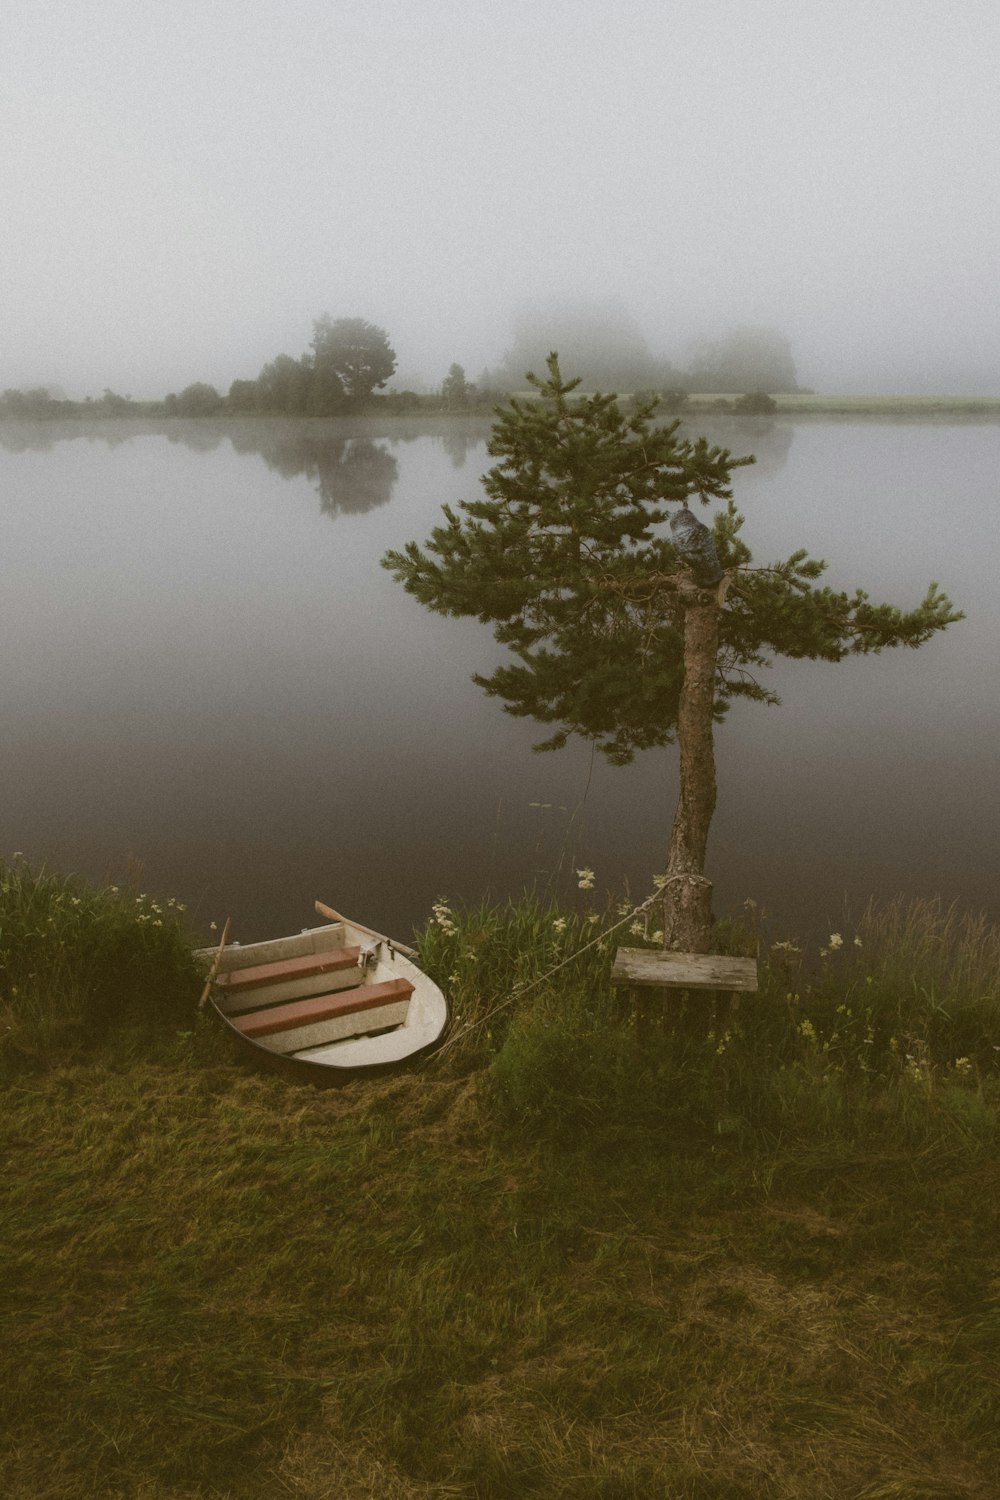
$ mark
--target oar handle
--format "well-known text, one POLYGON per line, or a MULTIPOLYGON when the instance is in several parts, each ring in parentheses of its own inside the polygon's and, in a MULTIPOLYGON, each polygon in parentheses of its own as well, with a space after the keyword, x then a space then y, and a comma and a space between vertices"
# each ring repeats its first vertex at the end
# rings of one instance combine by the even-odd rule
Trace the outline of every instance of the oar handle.
POLYGON ((226 919, 220 943, 212 962, 199 1002, 199 1009, 203 1008, 207 1000, 220 965, 230 932, 231 918, 226 919))
POLYGON ((418 956, 415 949, 375 931, 352 919, 343 916, 327 905, 317 900, 314 904, 315 909, 318 914, 334 922, 346 923, 368 936, 388 944, 393 948, 409 958, 414 958, 418 956))

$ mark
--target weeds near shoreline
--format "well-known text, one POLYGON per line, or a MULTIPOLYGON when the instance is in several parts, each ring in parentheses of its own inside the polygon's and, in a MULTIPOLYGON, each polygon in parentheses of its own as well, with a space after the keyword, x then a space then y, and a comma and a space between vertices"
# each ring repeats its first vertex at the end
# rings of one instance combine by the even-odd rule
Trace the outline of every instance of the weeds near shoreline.
MULTIPOLYGON (((647 942, 650 922, 613 930, 629 903, 612 904, 606 911, 567 914, 553 904, 527 898, 502 906, 454 910, 442 901, 419 938, 422 964, 451 995, 455 1018, 451 1068, 488 1068, 501 1119, 557 1134, 643 1129, 750 1142, 816 1134, 822 1140, 895 1136, 901 1148, 953 1131, 958 1142, 976 1137, 985 1148, 997 1139, 996 1109, 1000 1099, 1000 933, 983 919, 936 902, 916 901, 869 907, 853 934, 834 933, 813 953, 787 939, 758 952, 760 989, 731 1006, 704 995, 628 1000, 610 986, 615 948, 647 942)), ((717 951, 752 953, 760 941, 751 924, 727 923, 717 929, 717 951)))
POLYGON ((60 1059, 103 1040, 116 1028, 191 1024, 200 973, 185 926, 184 907, 172 899, 161 900, 123 884, 96 887, 78 878, 34 869, 17 854, 0 868, 0 1070, 60 1059))

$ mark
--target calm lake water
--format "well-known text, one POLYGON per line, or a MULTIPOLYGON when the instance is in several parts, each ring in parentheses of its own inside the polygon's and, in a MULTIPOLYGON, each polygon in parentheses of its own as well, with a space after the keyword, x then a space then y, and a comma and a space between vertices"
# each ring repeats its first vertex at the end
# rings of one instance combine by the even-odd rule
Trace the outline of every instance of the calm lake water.
MULTIPOLYGON (((651 752, 624 770, 592 762, 588 746, 534 756, 539 727, 510 718, 469 681, 499 658, 488 627, 429 615, 378 565, 384 550, 427 537, 443 503, 476 496, 486 467, 485 423, 371 423, 0 425, 4 542, 0 676, 0 849, 96 878, 121 876, 130 860, 141 863, 143 888, 187 901, 203 923, 230 915, 243 942, 309 924, 315 896, 404 938, 439 895, 471 899, 553 881, 575 893, 574 865, 594 867, 600 890, 645 892, 664 862, 676 788, 675 751, 651 752)), ((708 861, 720 914, 753 897, 774 915, 775 935, 839 926, 872 895, 940 895, 1000 917, 998 772, 1000 624, 996 559, 1000 426, 976 422, 764 421, 711 418, 694 428, 760 461, 734 477, 747 539, 760 563, 804 546, 830 563, 828 582, 908 604, 935 578, 969 617, 922 649, 838 664, 783 663, 770 674, 784 706, 736 705, 717 735, 720 795, 708 861)))

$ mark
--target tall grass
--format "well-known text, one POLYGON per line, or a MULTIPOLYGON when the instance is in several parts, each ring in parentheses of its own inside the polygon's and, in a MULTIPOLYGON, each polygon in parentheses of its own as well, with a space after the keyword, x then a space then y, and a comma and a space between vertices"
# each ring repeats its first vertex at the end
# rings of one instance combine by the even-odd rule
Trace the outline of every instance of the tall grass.
POLYGON ((13 1068, 30 1061, 42 1062, 103 1040, 113 1028, 190 1024, 200 973, 185 926, 184 907, 171 898, 162 901, 125 884, 96 886, 79 878, 36 869, 19 857, 0 865, 0 1068, 13 1068))
POLYGON ((732 1137, 746 1145, 758 1139, 895 1140, 900 1147, 947 1137, 956 1150, 973 1135, 985 1149, 996 1139, 996 1108, 1000 1087, 1000 934, 984 919, 932 901, 898 902, 868 909, 854 932, 836 933, 812 953, 790 939, 763 947, 751 927, 722 923, 715 936, 717 952, 758 952, 760 990, 730 1005, 724 997, 641 994, 628 997, 611 989, 610 972, 616 947, 649 943, 652 921, 630 915, 627 901, 601 912, 571 913, 529 897, 507 906, 453 911, 442 902, 419 939, 422 961, 451 994, 456 1021, 450 1044, 453 1067, 488 1067, 502 1119, 573 1138, 583 1131, 661 1130, 677 1136, 732 1137))

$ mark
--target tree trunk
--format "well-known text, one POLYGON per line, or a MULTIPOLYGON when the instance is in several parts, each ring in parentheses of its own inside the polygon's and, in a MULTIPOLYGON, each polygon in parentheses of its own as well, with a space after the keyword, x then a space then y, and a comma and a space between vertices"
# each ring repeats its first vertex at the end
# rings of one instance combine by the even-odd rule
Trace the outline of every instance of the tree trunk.
POLYGON ((675 951, 708 952, 710 948, 712 886, 704 874, 708 835, 716 803, 716 781, 713 735, 713 714, 721 609, 728 581, 724 580, 716 589, 702 589, 687 581, 677 590, 684 610, 684 679, 679 701, 678 736, 680 751, 680 789, 670 842, 664 896, 664 947, 675 951))

